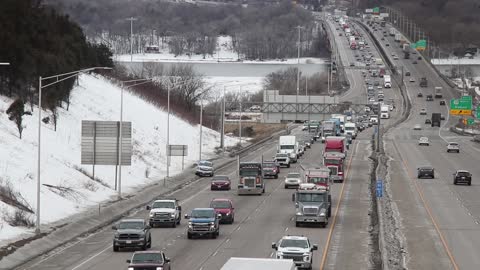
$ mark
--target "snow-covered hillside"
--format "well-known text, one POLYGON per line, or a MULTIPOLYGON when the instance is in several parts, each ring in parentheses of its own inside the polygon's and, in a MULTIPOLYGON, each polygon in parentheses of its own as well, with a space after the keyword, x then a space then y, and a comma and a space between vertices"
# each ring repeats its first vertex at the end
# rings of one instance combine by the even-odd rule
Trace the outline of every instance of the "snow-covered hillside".
MULTIPOLYGON (((51 124, 42 124, 41 203, 41 213, 42 223, 49 223, 83 210, 116 194, 115 187, 115 166, 96 166, 95 172, 96 182, 86 175, 92 173, 92 165, 80 165, 81 127, 81 120, 119 120, 120 102, 120 89, 101 76, 80 75, 79 84, 72 92, 70 110, 60 109, 57 129, 56 133, 51 124)), ((137 186, 154 182, 164 177, 166 168, 166 130, 167 116, 166 112, 125 91, 124 100, 124 121, 131 121, 133 130, 132 139, 133 149, 132 166, 122 168, 122 190, 127 193, 137 186)), ((32 115, 24 115, 24 126, 23 139, 19 138, 17 129, 13 122, 9 120, 6 111, 12 100, 5 97, 0 97, 0 186, 11 188, 14 194, 35 212, 36 202, 36 170, 38 110, 35 106, 32 115)), ((198 159, 199 125, 193 126, 171 114, 170 123, 170 144, 188 144, 188 155, 185 159, 186 167, 198 159)), ((7 221, 18 209, 0 201, 0 247, 7 240, 24 233, 30 233, 34 230, 23 227, 11 227, 7 221)), ((204 127, 202 151, 204 158, 211 157, 215 147, 219 145, 219 134, 204 127)), ((181 157, 173 157, 170 171, 172 175, 181 171, 181 157)), ((227 138, 226 144, 234 144, 235 140, 227 138)), ((34 215, 28 214, 30 218, 34 219, 34 215)), ((49 113, 44 111, 43 117, 49 113)))

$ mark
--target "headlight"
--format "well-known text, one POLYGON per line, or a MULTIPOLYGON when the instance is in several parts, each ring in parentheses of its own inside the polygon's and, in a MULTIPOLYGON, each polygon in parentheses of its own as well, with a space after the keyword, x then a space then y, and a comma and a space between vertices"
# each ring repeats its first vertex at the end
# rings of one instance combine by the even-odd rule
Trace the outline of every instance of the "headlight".
POLYGON ((209 225, 215 225, 215 222, 210 222, 209 225))
POLYGON ((163 270, 163 267, 157 267, 156 270, 163 270))
POLYGON ((295 214, 298 216, 302 215, 302 211, 301 213, 300 211, 295 214))
POLYGON ((231 214, 232 213, 228 212, 226 214, 227 216, 231 214))
POLYGON ((118 238, 119 237, 119 233, 115 233, 114 236, 114 238, 118 238))
POLYGON ((154 213, 150 212, 149 215, 150 217, 154 217, 154 213))
POLYGON ((134 270, 134 268, 133 267, 129 267, 128 270, 134 270))
POLYGON ((173 219, 175 217, 175 213, 171 213, 170 215, 173 219))
POLYGON ((320 216, 323 216, 321 217, 325 216, 325 214, 323 211, 321 214, 320 212, 320 216))

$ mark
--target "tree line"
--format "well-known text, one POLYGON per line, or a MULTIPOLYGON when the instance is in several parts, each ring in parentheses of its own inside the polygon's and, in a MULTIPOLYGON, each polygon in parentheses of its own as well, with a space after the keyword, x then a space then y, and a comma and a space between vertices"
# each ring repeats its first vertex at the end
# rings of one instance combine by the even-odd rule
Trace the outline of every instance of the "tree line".
POLYGON ((184 53, 210 55, 215 53, 216 37, 222 35, 233 36, 233 50, 246 59, 264 59, 296 57, 298 33, 295 28, 298 24, 304 27, 301 34, 303 56, 324 56, 326 52, 324 38, 317 30, 317 26, 311 13, 296 5, 289 0, 279 0, 277 4, 251 5, 246 7, 241 5, 197 5, 185 3, 170 3, 166 1, 154 1, 103 0, 95 1, 67 0, 49 0, 83 26, 90 38, 109 45, 116 54, 130 53, 130 22, 126 19, 130 17, 138 18, 133 24, 134 34, 134 53, 142 52, 147 44, 167 42, 171 53, 176 55, 184 53))
MULTIPOLYGON (((29 102, 33 109, 33 104, 37 103, 39 76, 47 76, 64 73, 94 66, 113 66, 112 53, 105 45, 88 43, 80 26, 70 20, 70 16, 61 14, 54 9, 46 5, 40 0, 1 0, 0 5, 0 62, 10 62, 9 66, 0 66, 0 94, 8 96, 17 100, 9 109, 9 118, 14 121, 19 129, 20 137, 22 129, 21 120, 25 112, 24 104, 29 102)), ((57 108, 69 102, 70 92, 74 84, 74 78, 59 83, 53 86, 43 89, 42 98, 42 107, 52 112, 54 125, 56 124, 57 116, 57 108)))
POLYGON ((466 48, 471 44, 480 46, 480 16, 478 15, 480 11, 480 1, 476 0, 424 0, 420 1, 416 0, 360 0, 359 4, 359 8, 372 7, 376 5, 389 6, 401 11, 404 15, 414 20, 416 24, 425 30, 426 34, 437 44, 450 49, 461 48, 466 48))

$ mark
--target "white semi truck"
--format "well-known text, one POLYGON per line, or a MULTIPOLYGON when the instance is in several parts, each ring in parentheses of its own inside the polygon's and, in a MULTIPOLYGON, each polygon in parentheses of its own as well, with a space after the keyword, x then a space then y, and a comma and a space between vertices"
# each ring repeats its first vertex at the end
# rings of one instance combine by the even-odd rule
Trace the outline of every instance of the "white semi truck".
POLYGON ((248 258, 232 257, 224 264, 220 270, 295 270, 297 269, 292 259, 284 259, 262 258, 248 258))
POLYGON ((296 136, 280 136, 279 139, 279 144, 277 150, 278 153, 284 153, 289 155, 290 160, 294 163, 296 163, 298 158, 298 151, 299 145, 296 139, 296 136))
POLYGON ((380 118, 383 119, 388 119, 389 117, 389 106, 387 105, 382 104, 380 108, 380 118))

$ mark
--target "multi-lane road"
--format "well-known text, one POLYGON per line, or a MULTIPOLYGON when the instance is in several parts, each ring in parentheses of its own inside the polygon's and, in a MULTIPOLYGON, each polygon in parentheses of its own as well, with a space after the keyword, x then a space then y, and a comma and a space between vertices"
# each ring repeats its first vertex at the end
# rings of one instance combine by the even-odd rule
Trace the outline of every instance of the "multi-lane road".
POLYGON ((480 148, 468 139, 450 132, 448 128, 459 119, 448 117, 448 101, 454 97, 458 97, 459 93, 449 87, 424 60, 417 60, 417 55, 411 55, 411 59, 404 59, 399 45, 389 35, 384 41, 380 41, 383 29, 374 33, 388 54, 396 54, 401 59, 392 61, 398 67, 402 66, 416 78, 416 82, 409 82, 409 77, 405 77, 405 83, 412 106, 409 119, 386 134, 385 143, 386 153, 391 157, 390 168, 391 192, 402 221, 401 228, 407 247, 406 266, 411 269, 480 269, 480 260, 478 253, 480 246, 480 186, 475 179, 480 173, 480 148), (468 169, 473 175, 473 186, 453 186, 453 173, 458 169, 468 169), (442 122, 442 128, 432 127, 424 124, 426 118, 435 112, 443 113, 447 120, 442 122), (435 179, 417 179, 417 166, 429 165, 435 168, 435 179), (426 101, 425 94, 432 94, 435 86, 443 86, 443 99, 447 100, 447 106, 439 105, 439 98, 432 101, 426 101), (458 141, 461 146, 461 154, 446 153, 447 141, 458 141), (426 135, 430 141, 430 147, 418 146, 418 138, 426 135), (427 77, 429 88, 419 88, 419 77, 427 77), (411 130, 415 124, 422 124, 422 130, 418 131, 411 130), (423 107, 428 111, 427 117, 418 114, 423 107), (423 92, 423 97, 417 97, 418 92, 423 92), (419 64, 412 64, 415 59, 419 64), (384 46, 388 42, 390 46, 384 46))

